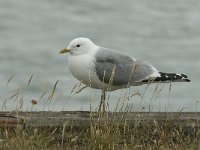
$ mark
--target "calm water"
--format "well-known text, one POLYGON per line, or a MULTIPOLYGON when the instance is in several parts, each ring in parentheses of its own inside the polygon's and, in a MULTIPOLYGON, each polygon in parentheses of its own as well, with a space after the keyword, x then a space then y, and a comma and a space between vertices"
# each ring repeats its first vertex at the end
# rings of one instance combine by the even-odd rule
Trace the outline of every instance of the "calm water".
MULTIPOLYGON (((73 38, 83 36, 91 38, 97 44, 106 47, 119 50, 132 56, 138 58, 148 61, 161 71, 170 72, 186 73, 191 79, 192 83, 176 83, 172 84, 172 89, 169 95, 169 84, 161 84, 156 92, 155 97, 151 98, 157 85, 151 85, 147 89, 143 100, 138 96, 133 96, 128 100, 124 100, 125 105, 133 106, 132 111, 142 110, 149 111, 149 104, 152 111, 176 111, 183 108, 183 111, 200 111, 200 104, 197 103, 200 97, 199 91, 200 79, 200 18, 200 0, 162 0, 126 0, 122 1, 110 0, 111 1, 103 0, 99 1, 87 0, 83 1, 65 0, 56 1, 50 0, 36 1, 18 0, 1 0, 0 3, 0 104, 0 110, 14 110, 20 107, 18 104, 23 102, 21 110, 89 110, 91 105, 92 109, 96 108, 99 102, 100 91, 96 90, 86 89, 78 94, 71 94, 70 92, 77 81, 69 72, 67 61, 67 57, 59 55, 58 51, 62 48, 66 47, 73 38), (57 80, 59 80, 53 100, 47 100, 51 93, 54 85, 57 80), (39 104, 31 108, 30 102, 32 98, 40 99, 39 104), (33 73, 31 84, 27 87, 28 80, 33 73), (9 83, 7 82, 11 76, 14 76, 9 83), (161 92, 158 91, 162 88, 161 92)), ((134 87, 127 90, 119 90, 109 94, 109 109, 114 110, 120 97, 123 99, 129 94, 131 95, 138 92, 144 93, 146 86, 134 87)), ((119 103, 123 103, 122 99, 119 103)))

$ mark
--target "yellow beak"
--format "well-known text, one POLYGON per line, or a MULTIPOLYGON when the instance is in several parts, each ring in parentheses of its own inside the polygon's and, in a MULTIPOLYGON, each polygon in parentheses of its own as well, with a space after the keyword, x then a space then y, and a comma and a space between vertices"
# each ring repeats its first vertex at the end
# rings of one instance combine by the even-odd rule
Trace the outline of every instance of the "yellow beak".
POLYGON ((65 49, 60 50, 59 54, 67 53, 71 51, 71 49, 69 49, 65 48, 65 49))

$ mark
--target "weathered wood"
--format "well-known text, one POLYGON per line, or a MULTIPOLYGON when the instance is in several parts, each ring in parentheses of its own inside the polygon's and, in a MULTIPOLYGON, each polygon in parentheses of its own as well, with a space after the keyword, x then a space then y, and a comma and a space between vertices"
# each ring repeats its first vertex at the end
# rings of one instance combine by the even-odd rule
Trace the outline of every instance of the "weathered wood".
POLYGON ((147 124, 154 121, 161 122, 171 121, 175 125, 177 125, 185 127, 199 127, 200 125, 200 112, 110 112, 105 114, 101 114, 101 118, 98 113, 94 112, 80 111, 66 111, 56 112, 46 111, 43 111, 39 112, 0 112, 0 126, 14 126, 18 125, 25 126, 23 125, 35 127, 46 126, 63 126, 63 124, 69 124, 73 126, 77 126, 88 125, 91 121, 100 121, 104 122, 108 120, 114 122, 112 123, 124 124, 124 122, 128 123, 129 125, 137 123, 147 124))

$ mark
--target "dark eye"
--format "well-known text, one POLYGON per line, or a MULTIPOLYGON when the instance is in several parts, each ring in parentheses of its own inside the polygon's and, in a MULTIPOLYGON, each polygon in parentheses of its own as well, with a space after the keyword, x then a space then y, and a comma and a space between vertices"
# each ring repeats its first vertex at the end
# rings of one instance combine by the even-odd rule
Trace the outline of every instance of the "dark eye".
POLYGON ((79 44, 77 45, 76 46, 76 47, 80 47, 80 44, 79 44))

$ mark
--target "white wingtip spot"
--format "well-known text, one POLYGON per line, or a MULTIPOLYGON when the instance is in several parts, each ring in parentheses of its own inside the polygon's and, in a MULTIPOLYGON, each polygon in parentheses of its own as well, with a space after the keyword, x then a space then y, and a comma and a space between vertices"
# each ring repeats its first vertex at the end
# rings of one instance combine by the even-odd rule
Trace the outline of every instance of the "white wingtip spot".
POLYGON ((183 76, 180 74, 175 74, 178 76, 183 76))

